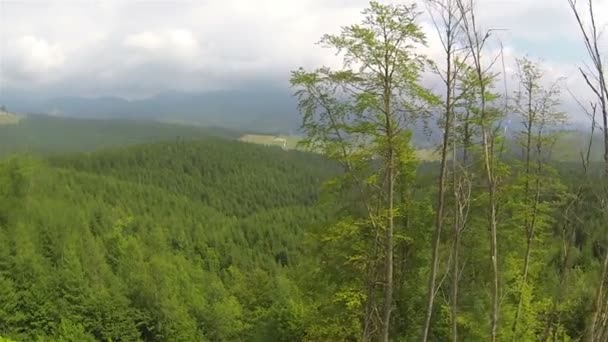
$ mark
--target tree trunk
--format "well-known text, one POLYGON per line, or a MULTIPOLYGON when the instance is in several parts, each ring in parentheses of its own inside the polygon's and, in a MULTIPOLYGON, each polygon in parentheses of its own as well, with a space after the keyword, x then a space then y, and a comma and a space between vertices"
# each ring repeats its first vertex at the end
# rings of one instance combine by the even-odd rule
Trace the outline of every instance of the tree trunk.
POLYGON ((427 303, 426 316, 422 340, 424 342, 428 340, 430 329, 433 310, 434 305, 439 258, 439 251, 441 243, 441 235, 443 228, 444 211, 445 201, 445 181, 447 173, 447 159, 450 135, 450 127, 452 123, 452 87, 451 54, 448 50, 447 67, 447 82, 448 86, 446 95, 445 118, 443 139, 441 156, 440 171, 438 182, 438 205, 435 220, 435 227, 432 259, 431 266, 431 270, 427 292, 427 303))
POLYGON ((452 301, 451 305, 452 325, 452 342, 458 342, 458 307, 459 265, 460 234, 458 226, 456 229, 453 253, 454 254, 453 259, 452 282, 452 301))
POLYGON ((384 102, 385 120, 387 139, 387 157, 388 197, 388 225, 386 229, 386 243, 385 268, 385 282, 384 305, 382 319, 382 342, 388 342, 390 337, 390 321, 392 309, 393 292, 394 244, 394 217, 395 171, 395 162, 394 129, 392 119, 390 95, 391 97, 391 87, 390 76, 388 66, 389 64, 388 55, 385 55, 384 102))
POLYGON ((389 212, 388 221, 388 226, 386 232, 386 241, 385 272, 385 290, 383 316, 383 322, 382 341, 389 342, 390 320, 392 308, 393 284, 393 254, 394 214, 394 168, 392 164, 394 158, 392 148, 390 148, 389 153, 388 187, 388 208, 389 212))
POLYGON ((594 341, 596 329, 597 322, 602 310, 601 311, 602 305, 602 301, 604 294, 604 289, 606 281, 606 277, 608 272, 608 251, 607 251, 603 262, 602 271, 600 279, 600 283, 596 294, 596 298, 594 302, 594 314, 592 319, 590 331, 589 333, 590 337, 590 341, 594 341))
MULTIPOLYGON (((513 337, 513 341, 518 340, 517 330, 523 304, 523 291, 527 283, 533 242, 535 234, 535 229, 540 198, 541 185, 539 177, 540 177, 542 170, 541 154, 542 150, 540 143, 542 136, 539 130, 537 146, 537 166, 535 175, 536 179, 535 188, 535 193, 532 217, 528 218, 528 213, 526 213, 525 223, 526 235, 526 249, 524 259, 524 263, 521 282, 518 295, 519 295, 518 302, 512 329, 513 337)), ((532 175, 531 168, 532 138, 532 127, 534 123, 532 105, 532 93, 533 85, 531 82, 528 86, 528 112, 526 152, 526 157, 525 172, 526 176, 524 194, 524 202, 527 211, 529 202, 528 199, 530 195, 530 176, 532 175)))
POLYGON ((377 265, 377 261, 376 256, 378 252, 378 246, 380 237, 380 233, 377 227, 373 227, 376 231, 376 235, 374 241, 374 246, 371 254, 369 257, 369 261, 367 273, 367 294, 364 318, 363 342, 372 341, 373 338, 374 324, 373 316, 376 309, 376 303, 375 292, 377 280, 377 273, 376 269, 377 265))
POLYGON ((491 254, 493 274, 492 315, 491 341, 495 342, 497 338, 499 308, 499 277, 497 245, 497 225, 496 220, 495 195, 493 190, 490 195, 491 209, 491 254))
POLYGON ((608 180, 608 131, 606 120, 604 120, 604 150, 605 148, 604 155, 605 169, 604 171, 606 180, 607 178, 608 180))
MULTIPOLYGON (((497 223, 496 200, 496 183, 492 163, 491 148, 486 127, 482 127, 482 133, 484 156, 484 160, 489 196, 489 217, 490 239, 490 253, 493 276, 492 303, 491 324, 491 342, 496 342, 498 330, 499 302, 499 272, 498 263, 497 240, 497 223)), ((485 106, 484 100, 482 100, 482 114, 485 106)), ((485 90, 482 88, 482 94, 485 94, 485 90)))

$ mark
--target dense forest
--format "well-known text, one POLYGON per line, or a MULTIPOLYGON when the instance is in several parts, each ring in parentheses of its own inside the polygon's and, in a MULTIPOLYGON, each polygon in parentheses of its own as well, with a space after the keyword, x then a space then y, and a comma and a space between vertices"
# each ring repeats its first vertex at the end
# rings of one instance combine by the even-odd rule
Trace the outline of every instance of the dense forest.
POLYGON ((302 242, 308 229, 327 220, 330 209, 315 206, 320 185, 339 169, 320 156, 209 138, 194 142, 160 143, 46 160, 22 157, 9 159, 2 164, 2 188, 0 244, 0 333, 17 340, 104 341, 224 341, 229 340, 290 341, 303 333, 302 320, 310 304, 296 285, 292 267, 307 255, 302 242))
POLYGON ((425 9, 410 4, 383 4, 373 0, 363 12, 361 22, 322 37, 320 44, 343 58, 343 68, 294 69, 290 79, 301 112, 302 152, 235 141, 239 134, 228 130, 114 120, 98 123, 39 117, 0 127, 3 155, 18 151, 0 161, 0 337, 21 341, 608 341, 608 93, 596 23, 587 24, 583 17, 595 18, 592 0, 585 1, 586 8, 568 0, 591 62, 581 73, 592 94, 591 102, 577 101, 589 118, 590 130, 574 157, 562 141, 570 113, 562 112, 563 91, 541 63, 524 56, 517 59, 514 73, 509 75, 493 31, 480 28, 478 10, 470 0, 427 0, 425 9), (440 128, 436 162, 421 161, 412 129, 433 120, 440 128), (432 61, 422 53, 431 33, 439 36, 445 59, 432 61), (434 73, 442 83, 441 89, 427 89, 422 78, 426 73, 434 73), (420 22, 423 9, 433 18, 434 32, 423 32, 420 22), (507 131, 506 120, 518 120, 517 131, 507 131), (517 84, 507 88, 507 77, 517 84))
POLYGON ((206 136, 236 138, 240 135, 235 131, 227 129, 211 127, 200 127, 144 121, 109 119, 83 119, 65 118, 42 115, 27 115, 14 123, 8 124, 0 124, 0 156, 6 156, 16 152, 23 152, 47 155, 70 152, 88 152, 104 148, 118 147, 162 140, 186 140, 199 139, 206 136))

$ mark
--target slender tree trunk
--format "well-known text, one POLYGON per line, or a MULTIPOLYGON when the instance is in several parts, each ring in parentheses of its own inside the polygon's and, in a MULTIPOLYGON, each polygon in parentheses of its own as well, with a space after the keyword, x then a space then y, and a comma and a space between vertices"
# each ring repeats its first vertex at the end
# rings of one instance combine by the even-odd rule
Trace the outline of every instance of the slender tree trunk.
POLYGON ((603 301, 604 305, 602 317, 602 322, 600 330, 600 334, 598 340, 601 341, 607 341, 608 339, 608 293, 606 293, 605 292, 603 301))
POLYGON ((363 341, 371 341, 374 329, 373 318, 374 312, 376 309, 376 299, 375 292, 377 280, 377 273, 376 269, 377 265, 377 261, 376 256, 378 252, 379 239, 380 239, 378 228, 374 227, 376 231, 376 235, 374 241, 374 246, 368 262, 367 283, 367 295, 364 320, 363 341))
POLYGON ((363 342, 371 341, 372 329, 372 323, 373 309, 375 305, 374 302, 374 298, 373 293, 374 287, 369 278, 368 277, 367 294, 364 317, 363 342))
MULTIPOLYGON (((497 228, 496 183, 494 172, 492 149, 485 124, 482 130, 482 135, 485 167, 489 197, 489 217, 490 239, 490 256, 493 274, 492 293, 491 331, 491 342, 497 341, 499 312, 499 298, 500 294, 499 279, 498 254, 497 247, 497 228)), ((482 112, 485 113, 485 99, 483 99, 485 95, 485 87, 482 86, 482 112)))
POLYGON ((393 294, 394 244, 394 215, 395 171, 395 161, 394 130, 392 119, 391 104, 390 98, 391 94, 391 87, 389 71, 388 67, 389 63, 388 55, 385 55, 384 96, 384 109, 388 148, 387 155, 388 199, 388 225, 386 229, 386 243, 385 268, 385 282, 384 305, 382 319, 382 342, 388 342, 390 337, 390 321, 392 309, 393 294))
MULTIPOLYGON (((542 341, 547 341, 553 329, 553 324, 557 317, 558 325, 562 315, 556 310, 563 300, 564 292, 564 287, 567 279, 568 271, 568 266, 570 258, 570 245, 574 237, 574 230, 572 229, 571 234, 567 231, 568 223, 565 222, 563 239, 564 255, 560 267, 560 274, 558 292, 557 297, 552 305, 551 313, 547 322, 543 336, 542 341)), ((568 214, 569 209, 566 209, 566 221, 568 214)))
POLYGON ((463 17, 463 27, 470 51, 470 56, 473 60, 474 64, 474 70, 479 89, 479 99, 480 103, 479 112, 479 116, 482 139, 482 147, 483 161, 487 188, 489 196, 488 211, 488 226, 490 234, 490 256, 493 274, 492 295, 491 328, 490 330, 491 342, 496 342, 498 333, 500 297, 499 269, 498 258, 497 231, 498 226, 497 207, 497 182, 493 141, 490 141, 489 127, 492 126, 488 119, 486 92, 488 79, 486 70, 482 63, 482 51, 487 38, 489 37, 489 31, 482 37, 477 30, 475 13, 473 0, 468 0, 468 6, 464 4, 464 0, 457 0, 456 3, 463 17))
MULTIPOLYGON (((457 163, 458 159, 457 154, 457 139, 455 134, 453 139, 452 174, 452 183, 455 202, 455 215, 453 229, 453 241, 454 239, 453 254, 452 283, 451 305, 452 327, 452 342, 458 342, 458 300, 459 288, 460 242, 461 234, 464 228, 465 223, 465 219, 461 185, 457 180, 457 163)), ((467 198, 467 207, 469 198, 467 198)), ((452 120, 456 120, 454 116, 452 120)))
MULTIPOLYGON (((465 28, 469 37, 469 41, 473 59, 474 59, 476 76, 479 83, 480 111, 483 157, 484 168, 489 197, 489 205, 488 222, 490 233, 490 256, 493 274, 492 295, 491 327, 490 330, 491 342, 496 342, 498 330, 499 308, 499 297, 500 293, 497 242, 496 180, 495 175, 493 143, 491 144, 488 130, 486 100, 486 86, 485 73, 481 63, 481 52, 483 44, 483 40, 480 41, 476 27, 474 16, 472 16, 471 20, 472 27, 465 28)), ((460 9, 464 12, 462 2, 459 2, 460 9)))
POLYGON ((445 197, 445 182, 447 175, 447 160, 452 119, 452 71, 451 52, 448 48, 447 61, 447 83, 444 130, 442 146, 440 169, 440 173, 438 181, 438 197, 437 201, 438 205, 436 213, 432 260, 431 265, 431 270, 427 292, 427 303, 426 316, 422 341, 426 342, 429 335, 436 291, 436 282, 438 270, 439 258, 439 252, 441 245, 441 236, 443 228, 445 197))
POLYGON ((608 251, 607 251, 603 262, 602 271, 600 279, 600 283, 598 289, 596 293, 596 298, 594 301, 594 312, 591 324, 589 335, 590 341, 594 341, 596 329, 597 322, 602 310, 601 311, 602 305, 602 301, 604 294, 604 289, 606 281, 606 277, 608 272, 608 251))
MULTIPOLYGON (((597 39, 595 37, 594 44, 598 62, 597 63, 597 68, 599 76, 600 94, 600 101, 602 113, 603 134, 604 142, 604 175, 607 180, 608 178, 608 110, 607 106, 608 106, 606 98, 608 95, 608 89, 606 89, 606 85, 605 76, 603 70, 603 66, 597 44, 598 44, 597 39)), ((593 25, 595 31, 595 22, 593 25)))
POLYGON ((608 127, 605 126, 608 126, 608 124, 606 122, 606 118, 605 116, 604 123, 604 151, 605 171, 605 178, 608 179, 608 127))
POLYGON ((389 212, 388 221, 388 226, 386 232, 386 241, 385 272, 385 291, 384 298, 383 321, 382 341, 387 342, 389 341, 390 326, 390 320, 392 308, 393 284, 393 255, 394 243, 393 239, 394 229, 394 219, 393 215, 394 207, 394 168, 392 164, 394 158, 392 148, 390 148, 389 153, 388 184, 388 208, 389 212))
POLYGON ((491 341, 495 342, 497 338, 498 326, 499 304, 499 275, 497 245, 497 227, 496 218, 495 195, 494 191, 491 191, 490 195, 491 211, 491 256, 493 272, 493 282, 492 305, 492 316, 491 337, 491 341))
POLYGON ((605 293, 602 303, 603 301, 603 306, 601 318, 601 323, 598 329, 600 331, 599 332, 596 339, 598 341, 606 341, 608 338, 608 297, 605 293))
MULTIPOLYGON (((496 181, 494 171, 494 162, 493 145, 490 141, 486 120, 486 104, 485 93, 486 89, 483 77, 483 73, 481 65, 477 63, 477 74, 480 85, 481 105, 482 135, 483 153, 486 177, 489 196, 489 217, 490 239, 490 256, 492 267, 493 277, 492 300, 491 325, 491 342, 496 342, 498 330, 499 308, 499 298, 500 294, 499 281, 498 253, 497 248, 497 228, 496 181)), ((480 54, 479 49, 477 52, 478 63, 480 54)), ((478 42, 477 49, 480 48, 478 42)))
MULTIPOLYGON (((465 169, 468 167, 469 155, 469 151, 471 143, 471 134, 472 136, 470 125, 470 116, 471 114, 469 109, 467 107, 465 115, 463 126, 463 165, 465 169)), ((471 106, 468 103, 467 106, 471 106)))
POLYGON ((517 328, 519 321, 523 304, 523 292, 527 283, 531 258, 533 241, 535 236, 535 230, 538 208, 540 200, 540 185, 537 180, 536 192, 532 219, 531 217, 530 229, 527 235, 526 246, 526 250, 524 260, 522 279, 519 290, 519 295, 518 304, 516 312, 514 319, 513 330, 513 340, 516 341, 518 337, 517 336, 517 328))
POLYGON ((517 331, 523 303, 523 292, 527 283, 527 279, 528 275, 532 249, 532 245, 535 233, 536 219, 540 197, 540 185, 539 178, 542 171, 541 156, 540 157, 541 150, 540 141, 541 137, 539 132, 537 146, 537 155, 538 159, 537 169, 535 174, 536 182, 532 218, 529 217, 528 211, 530 192, 530 177, 532 176, 531 167, 532 141, 532 134, 533 126, 535 122, 534 117, 535 113, 533 112, 532 103, 534 85, 531 81, 525 85, 528 97, 526 141, 525 179, 524 198, 524 202, 526 213, 525 221, 526 237, 526 248, 521 282, 519 288, 518 294, 519 298, 512 328, 513 337, 513 341, 516 341, 518 337, 517 331))
MULTIPOLYGON (((579 11, 576 6, 577 0, 567 0, 570 6, 579 26, 587 52, 593 63, 595 74, 592 70, 592 82, 587 72, 580 68, 579 69, 589 88, 594 92, 599 103, 602 117, 604 157, 604 180, 608 180, 608 114, 607 103, 608 91, 604 71, 604 67, 602 55, 599 48, 599 43, 600 35, 597 29, 593 0, 587 0, 588 9, 588 13, 591 25, 588 28, 583 21, 579 11)), ((601 309, 600 304, 606 281, 606 273, 608 273, 608 253, 607 251, 602 268, 602 276, 597 287, 594 308, 590 330, 588 333, 588 338, 593 341, 597 322, 601 309)), ((606 200, 605 197, 600 200, 606 200)))
POLYGON ((524 264, 522 278, 519 288, 518 294, 519 296, 518 303, 514 319, 514 322, 512 330, 513 334, 513 341, 517 340, 517 331, 519 319, 521 312, 523 304, 523 292, 525 288, 527 282, 527 278, 529 270, 530 259, 532 246, 533 233, 530 233, 527 238, 526 245, 526 249, 524 259, 524 264))
POLYGON ((458 342, 458 302, 459 280, 459 260, 460 238, 460 234, 459 229, 460 228, 456 227, 455 237, 453 251, 454 256, 453 257, 452 282, 452 301, 451 305, 452 327, 451 325, 452 333, 452 342, 458 342))

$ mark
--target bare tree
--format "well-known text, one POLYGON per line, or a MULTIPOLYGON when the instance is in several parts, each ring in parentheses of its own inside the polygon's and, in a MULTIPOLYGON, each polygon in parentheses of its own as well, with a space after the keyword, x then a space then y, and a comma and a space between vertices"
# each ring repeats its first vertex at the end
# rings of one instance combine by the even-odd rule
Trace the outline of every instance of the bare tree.
POLYGON ((477 119, 481 136, 482 160, 486 186, 488 194, 488 225, 490 236, 490 258, 493 276, 492 287, 491 332, 490 330, 491 341, 495 342, 497 338, 499 321, 500 291, 497 232, 498 224, 498 203, 497 199, 498 189, 497 157, 495 153, 495 146, 496 136, 498 131, 494 125, 500 115, 500 111, 490 105, 494 97, 489 92, 490 86, 496 76, 490 73, 496 59, 486 62, 485 57, 486 44, 491 34, 491 30, 482 33, 478 27, 473 0, 457 0, 457 5, 462 15, 462 25, 472 61, 472 75, 475 81, 477 119))
MULTIPOLYGON (((443 113, 440 121, 443 128, 443 135, 440 147, 441 152, 440 161, 440 173, 438 179, 437 207, 436 212, 432 252, 431 269, 427 291, 427 303, 425 321, 422 336, 422 341, 428 341, 435 301, 437 291, 437 282, 440 258, 440 250, 445 219, 446 186, 448 170, 447 164, 450 151, 451 136, 453 131, 455 107, 458 100, 457 87, 458 76, 462 71, 464 65, 459 59, 464 51, 459 46, 462 28, 461 23, 464 14, 460 11, 455 0, 427 0, 426 4, 441 42, 445 58, 445 62, 435 65, 435 73, 441 77, 445 93, 443 103, 443 113)), ((453 307, 453 317, 458 311, 453 307)), ((454 336, 458 336, 454 330, 454 336)))
POLYGON ((467 225, 470 206, 472 187, 472 178, 466 167, 466 163, 460 163, 457 156, 457 140, 456 135, 453 140, 452 175, 452 186, 455 205, 453 219, 452 248, 451 279, 452 280, 451 289, 451 300, 450 298, 452 341, 458 342, 458 307, 459 285, 460 277, 462 270, 460 259, 460 251, 462 236, 467 225))
POLYGON ((590 28, 585 27, 582 17, 582 12, 577 6, 577 0, 567 0, 577 21, 589 58, 591 59, 592 65, 584 70, 583 68, 579 68, 580 73, 585 80, 588 86, 593 92, 596 97, 601 115, 602 129, 604 140, 604 149, 605 175, 608 176, 608 89, 604 73, 603 58, 599 48, 599 44, 600 34, 597 28, 596 17, 594 10, 594 0, 584 0, 587 6, 590 23, 590 28))
MULTIPOLYGON (((604 72, 603 57, 599 48, 600 33, 597 26, 593 0, 585 0, 586 9, 589 20, 589 26, 586 26, 583 20, 584 13, 577 5, 577 0, 567 0, 580 30, 587 53, 591 61, 591 65, 584 69, 578 68, 587 85, 594 95, 601 117, 601 124, 600 129, 603 135, 604 155, 604 178, 608 180, 608 89, 604 72)), ((588 333, 588 338, 592 341, 603 337, 602 328, 602 323, 598 328, 598 321, 602 319, 602 315, 608 314, 606 306, 608 298, 605 298, 608 272, 608 250, 604 249, 604 253, 599 282, 596 293, 592 318, 588 333)), ((604 210, 608 190, 605 189, 597 195, 599 204, 604 210)))

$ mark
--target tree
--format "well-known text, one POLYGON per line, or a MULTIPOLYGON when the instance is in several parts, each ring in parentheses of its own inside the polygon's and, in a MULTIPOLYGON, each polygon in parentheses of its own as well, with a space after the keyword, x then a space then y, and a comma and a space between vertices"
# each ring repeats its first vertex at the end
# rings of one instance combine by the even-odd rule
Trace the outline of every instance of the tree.
POLYGON ((522 172, 523 186, 521 206, 515 209, 523 219, 521 223, 525 230, 525 251, 521 275, 517 292, 516 310, 512 326, 513 340, 526 339, 526 327, 520 332, 519 327, 525 295, 527 291, 529 274, 539 229, 547 226, 547 222, 551 220, 551 215, 548 200, 556 197, 560 181, 551 177, 551 170, 549 164, 550 151, 558 136, 552 131, 564 124, 566 120, 566 115, 558 110, 560 90, 557 81, 547 88, 542 83, 546 78, 540 65, 526 58, 517 59, 517 70, 516 79, 519 84, 519 90, 514 93, 513 111, 521 118, 524 129, 520 134, 518 139, 523 151, 523 168, 522 172))
MULTIPOLYGON (((594 111, 599 107, 601 118, 601 129, 603 136, 604 178, 602 187, 597 195, 598 203, 604 213, 608 207, 605 203, 608 196, 608 185, 605 184, 608 177, 608 87, 604 71, 603 56, 600 50, 600 33, 597 27, 593 0, 587 0, 583 2, 587 5, 590 27, 586 28, 583 18, 583 13, 577 6, 577 0, 567 0, 580 30, 587 53, 591 61, 591 66, 586 69, 578 68, 587 85, 593 93, 595 97, 595 104, 592 104, 594 111)), ((594 308, 590 326, 588 332, 590 340, 601 339, 605 334, 608 335, 608 324, 601 324, 605 327, 597 327, 599 316, 608 316, 608 297, 606 289, 608 281, 608 249, 603 242, 603 253, 601 270, 594 303, 594 308)), ((595 115, 593 122, 595 125, 595 115)))
POLYGON ((481 32, 478 26, 473 0, 457 0, 457 5, 462 17, 462 27, 472 63, 470 70, 472 79, 473 106, 471 110, 475 115, 474 121, 479 128, 481 135, 481 160, 488 200, 487 208, 490 254, 490 260, 492 268, 492 294, 491 325, 490 338, 492 342, 496 341, 498 335, 500 302, 500 272, 499 268, 497 232, 498 228, 498 206, 499 182, 501 175, 505 170, 498 157, 496 151, 500 146, 500 130, 496 127, 498 121, 504 113, 499 108, 491 105, 498 99, 498 95, 491 92, 492 83, 496 80, 497 75, 492 72, 492 68, 497 58, 492 59, 488 62, 485 53, 487 47, 486 44, 491 35, 491 31, 481 32))
POLYGON ((411 171, 411 165, 415 155, 410 143, 411 135, 405 127, 413 121, 415 113, 426 104, 437 100, 419 84, 419 76, 425 59, 417 54, 413 48, 425 44, 425 36, 417 23, 418 13, 414 5, 384 5, 372 0, 369 8, 363 11, 364 19, 361 24, 344 27, 340 35, 325 35, 321 41, 324 46, 335 49, 343 55, 344 70, 335 71, 325 67, 309 73, 303 69, 293 72, 291 81, 297 92, 303 117, 303 128, 307 135, 306 145, 319 150, 341 163, 347 172, 345 181, 364 196, 358 199, 364 202, 365 219, 352 221, 343 228, 355 225, 371 228, 372 233, 367 235, 369 249, 364 258, 367 287, 363 335, 364 340, 372 340, 374 313, 376 305, 375 294, 376 282, 375 277, 376 261, 381 256, 383 269, 381 299, 382 306, 379 321, 381 341, 389 341, 391 315, 393 308, 395 227, 402 214, 399 210, 399 202, 405 200, 398 195, 400 175, 411 171))
MULTIPOLYGON (((442 79, 445 92, 442 105, 442 116, 440 121, 443 131, 442 141, 440 147, 440 167, 438 181, 437 206, 435 220, 435 230, 433 240, 431 267, 427 292, 427 303, 425 323, 423 329, 422 340, 427 342, 429 334, 435 299, 437 291, 437 281, 440 257, 441 236, 444 226, 445 217, 446 185, 448 177, 448 158, 450 154, 450 144, 453 143, 452 133, 455 123, 455 113, 456 105, 465 91, 461 87, 462 93, 458 92, 457 84, 465 65, 463 61, 467 57, 462 55, 464 49, 459 46, 462 30, 461 22, 465 13, 459 11, 455 0, 427 0, 429 10, 442 44, 445 60, 442 67, 436 66, 435 71, 442 79)), ((453 319, 452 333, 453 339, 457 341, 457 328, 456 324, 457 308, 456 302, 457 294, 457 284, 453 284, 452 321, 453 319)), ((452 280, 457 280, 457 275, 452 280)), ((458 269, 457 264, 454 270, 458 269)))

